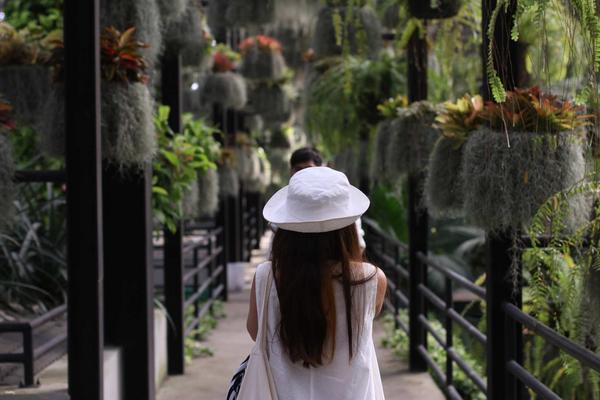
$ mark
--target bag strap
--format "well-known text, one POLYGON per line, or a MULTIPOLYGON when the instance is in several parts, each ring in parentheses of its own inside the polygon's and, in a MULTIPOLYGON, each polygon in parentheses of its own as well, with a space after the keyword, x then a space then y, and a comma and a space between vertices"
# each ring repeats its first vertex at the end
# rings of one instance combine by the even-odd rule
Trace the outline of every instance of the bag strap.
POLYGON ((268 327, 268 307, 270 294, 270 290, 273 282, 271 268, 269 270, 265 284, 262 299, 262 310, 260 323, 259 328, 257 335, 257 339, 256 343, 260 346, 262 350, 266 352, 267 347, 268 327))

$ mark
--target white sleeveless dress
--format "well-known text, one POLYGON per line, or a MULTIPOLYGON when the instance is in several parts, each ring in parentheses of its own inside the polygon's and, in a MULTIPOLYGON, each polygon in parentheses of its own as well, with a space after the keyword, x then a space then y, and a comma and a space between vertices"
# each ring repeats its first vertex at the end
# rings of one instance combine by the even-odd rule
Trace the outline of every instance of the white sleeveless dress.
MULTIPOLYGON (((336 328, 335 353, 332 362, 317 368, 305 368, 299 363, 292 363, 281 343, 277 331, 280 320, 279 303, 275 284, 271 288, 268 307, 268 347, 270 364, 279 400, 384 400, 383 388, 372 335, 372 328, 376 310, 377 277, 376 276, 364 284, 353 288, 353 300, 358 311, 357 316, 362 311, 364 317, 358 343, 353 359, 349 360, 347 328, 345 317, 338 317, 336 328)), ((260 294, 264 293, 265 283, 272 265, 268 262, 258 266, 256 276, 257 308, 261 319, 263 298, 260 294)), ((336 308, 338 316, 345 311, 342 285, 337 281, 334 285, 336 308)), ((364 276, 370 276, 376 270, 374 266, 363 262, 364 276)))

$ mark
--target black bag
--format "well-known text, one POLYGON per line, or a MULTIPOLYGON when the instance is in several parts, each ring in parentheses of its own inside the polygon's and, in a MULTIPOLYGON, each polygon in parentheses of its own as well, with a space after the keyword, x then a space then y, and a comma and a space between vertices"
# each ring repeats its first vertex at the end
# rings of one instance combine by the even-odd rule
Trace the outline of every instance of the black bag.
POLYGON ((242 363, 232 378, 230 383, 230 387, 227 396, 226 400, 236 400, 243 380, 249 359, 249 355, 242 363))

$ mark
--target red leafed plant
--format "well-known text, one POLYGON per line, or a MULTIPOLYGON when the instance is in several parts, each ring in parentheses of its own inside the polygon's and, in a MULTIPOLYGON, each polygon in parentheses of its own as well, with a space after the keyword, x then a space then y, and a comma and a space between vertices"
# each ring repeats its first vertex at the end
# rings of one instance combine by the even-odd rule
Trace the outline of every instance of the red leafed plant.
POLYGON ((554 95, 542 93, 538 87, 534 87, 527 89, 517 89, 507 92, 507 97, 505 103, 486 102, 481 118, 489 123, 492 128, 498 130, 507 130, 526 132, 535 132, 554 133, 572 130, 580 127, 589 125, 593 116, 584 113, 584 107, 576 106, 570 101, 560 99, 554 95))
POLYGON ((148 67, 146 61, 139 51, 149 46, 141 42, 135 40, 135 28, 130 28, 122 33, 114 27, 106 27, 102 35, 100 43, 101 49, 101 61, 103 78, 108 81, 135 82, 147 83, 149 78, 145 71, 148 67))
POLYGON ((240 59, 240 55, 234 51, 229 47, 225 45, 220 44, 215 48, 213 56, 213 72, 221 73, 231 71, 235 69, 237 64, 240 59))
POLYGON ((241 53, 244 54, 250 49, 256 46, 261 50, 265 51, 274 52, 281 52, 282 48, 281 43, 275 39, 271 37, 263 35, 258 35, 256 36, 247 38, 242 41, 239 46, 241 53))
MULTIPOLYGON (((100 40, 101 62, 101 68, 102 78, 107 81, 128 82, 139 82, 145 84, 148 82, 149 77, 146 73, 148 66, 141 52, 139 51, 149 46, 134 39, 135 28, 130 28, 122 32, 113 27, 106 27, 102 33, 100 40)), ((61 40, 54 40, 52 53, 49 62, 54 68, 54 79, 59 82, 64 81, 64 42, 61 40)))
POLYGON ((13 129, 16 127, 15 122, 11 119, 11 115, 13 110, 13 108, 10 104, 6 102, 0 97, 0 129, 13 129))

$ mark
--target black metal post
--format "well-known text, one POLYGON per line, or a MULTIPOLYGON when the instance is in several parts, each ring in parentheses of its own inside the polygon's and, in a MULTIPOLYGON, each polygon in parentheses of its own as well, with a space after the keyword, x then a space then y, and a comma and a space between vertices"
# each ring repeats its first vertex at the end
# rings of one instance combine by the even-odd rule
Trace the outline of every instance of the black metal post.
MULTIPOLYGON (((418 288, 420 284, 426 285, 427 281, 426 267, 420 262, 417 256, 419 252, 427 254, 428 230, 428 219, 427 210, 423 207, 422 194, 422 188, 424 180, 424 174, 419 172, 411 174, 408 179, 409 201, 409 272, 410 276, 409 289, 410 304, 409 309, 409 336, 410 340, 409 353, 409 362, 411 371, 426 371, 427 365, 419 352, 419 346, 427 347, 427 335, 425 330, 419 322, 419 315, 426 315, 425 301, 418 288)), ((408 48, 408 91, 409 101, 413 102, 427 99, 427 46, 426 39, 420 36, 419 32, 415 32, 409 41, 408 48)))
POLYGON ((427 347, 427 335, 425 329, 419 322, 419 315, 426 315, 426 307, 424 298, 418 288, 421 284, 426 285, 427 279, 426 267, 422 264, 417 255, 419 253, 427 254, 428 242, 428 218, 427 211, 421 206, 422 202, 421 183, 423 178, 419 175, 411 174, 409 178, 409 272, 410 279, 409 286, 409 336, 410 340, 409 353, 409 362, 411 371, 424 371, 428 368, 425 361, 419 353, 419 346, 427 347))
POLYGON ((155 399, 154 352, 154 279, 152 243, 151 187, 152 173, 150 165, 141 170, 136 167, 124 171, 121 167, 106 163, 103 176, 104 194, 104 257, 106 261, 105 268, 105 331, 106 343, 122 349, 123 362, 123 398, 127 400, 151 400, 155 399))
POLYGON ((34 357, 33 330, 31 325, 27 325, 23 332, 23 349, 25 357, 24 368, 24 384, 23 386, 27 387, 34 386, 35 384, 34 357))
POLYGON ((99 0, 82 1, 78 0, 65 0, 64 8, 65 72, 65 107, 67 192, 68 295, 68 371, 70 400, 103 400, 103 348, 104 344, 103 289, 103 255, 100 120, 99 0))
MULTIPOLYGON (((445 337, 447 349, 452 348, 453 344, 453 322, 448 311, 446 313, 444 324, 446 333, 446 337, 445 337)), ((453 287, 451 279, 447 277, 445 279, 445 293, 444 298, 446 305, 446 311, 453 309, 453 287)), ((453 362, 452 358, 446 355, 446 371, 445 369, 446 377, 446 387, 453 386, 453 362)))
MULTIPOLYGON (((164 255, 165 305, 169 314, 171 321, 168 331, 168 374, 173 375, 183 374, 185 370, 185 356, 184 352, 185 338, 185 312, 184 308, 185 296, 185 289, 183 281, 184 271, 183 244, 183 225, 181 221, 176 231, 172 232, 167 229, 164 230, 164 255)), ((163 103, 170 107, 169 122, 170 127, 176 134, 181 133, 182 128, 181 115, 182 100, 181 81, 181 55, 168 52, 162 60, 161 83, 163 103)))
POLYGON ((507 317, 502 309, 502 303, 507 302, 521 306, 521 295, 520 288, 513 285, 514 281, 511 269, 513 262, 511 233, 507 232, 488 235, 488 257, 486 276, 486 307, 487 329, 487 345, 486 349, 488 400, 521 399, 523 392, 518 380, 507 370, 508 361, 515 360, 520 363, 522 362, 522 330, 518 323, 507 317))

